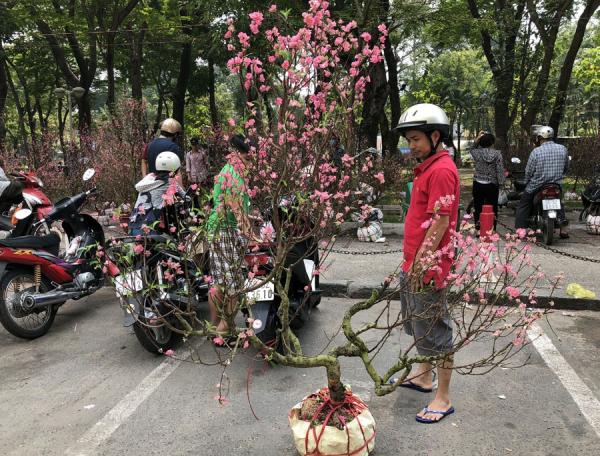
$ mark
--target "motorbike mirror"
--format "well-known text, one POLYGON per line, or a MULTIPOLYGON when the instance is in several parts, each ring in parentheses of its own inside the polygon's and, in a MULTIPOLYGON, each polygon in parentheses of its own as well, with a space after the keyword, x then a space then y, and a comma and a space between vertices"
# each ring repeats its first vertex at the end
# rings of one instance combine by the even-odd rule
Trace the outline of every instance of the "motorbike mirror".
POLYGON ((17 211, 16 211, 14 215, 17 220, 23 220, 30 216, 32 213, 32 211, 31 210, 27 208, 24 208, 17 211))
POLYGON ((95 174, 95 169, 91 168, 90 168, 86 170, 83 175, 83 181, 87 181, 91 179, 95 174))
POLYGON ((569 155, 568 158, 570 162, 572 160, 572 156, 569 155))
POLYGON ((518 158, 516 157, 512 157, 514 158, 511 158, 511 162, 514 164, 520 164, 521 162, 522 161, 518 158))

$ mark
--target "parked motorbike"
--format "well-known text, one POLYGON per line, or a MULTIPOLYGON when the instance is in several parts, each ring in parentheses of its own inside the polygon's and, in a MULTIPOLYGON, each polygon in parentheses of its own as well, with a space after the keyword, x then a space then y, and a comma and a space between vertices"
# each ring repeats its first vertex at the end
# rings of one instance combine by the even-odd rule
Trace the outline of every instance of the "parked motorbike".
MULTIPOLYGON (((539 189, 534 197, 532 209, 528 225, 530 229, 541 232, 543 244, 550 245, 554 242, 554 230, 565 225, 569 222, 561 219, 562 197, 562 188, 560 184, 556 183, 546 183, 539 189)), ((522 193, 525 189, 526 183, 524 179, 515 179, 513 181, 520 201, 522 193)), ((510 160, 514 164, 521 164, 520 159, 514 157, 510 160)), ((516 195, 513 195, 512 199, 509 195, 509 200, 516 201, 516 195)))
POLYGON ((583 207, 578 219, 585 222, 587 231, 593 234, 600 234, 600 166, 597 166, 595 170, 595 175, 586 187, 581 195, 583 207))
MULTIPOLYGON (((58 256, 60 237, 55 233, 43 236, 26 236, 0 240, 0 322, 10 333, 21 338, 32 339, 42 336, 50 329, 58 309, 63 303, 70 299, 76 300, 94 293, 103 285, 103 273, 95 264, 96 253, 99 246, 104 246, 104 233, 99 223, 91 215, 79 213, 81 208, 96 189, 92 189, 58 201, 49 213, 41 220, 34 223, 34 229, 45 223, 60 222, 70 241, 69 248, 63 258, 58 256)), ((95 170, 91 169, 83 175, 86 182, 93 177, 95 170)))
POLYGON ((15 173, 11 173, 10 176, 23 184, 23 202, 16 206, 11 214, 7 213, 0 214, 0 239, 11 238, 27 235, 40 235, 49 234, 50 230, 47 224, 35 224, 43 219, 49 214, 52 209, 52 203, 43 191, 43 182, 32 172, 21 172, 15 173), (27 209, 31 211, 30 215, 26 217, 16 218, 16 212, 21 209, 27 209))
MULTIPOLYGON (((250 307, 254 321, 254 332, 260 340, 267 344, 271 344, 276 340, 277 332, 281 327, 281 302, 282 298, 273 281, 263 283, 265 277, 272 271, 276 254, 274 243, 269 242, 251 246, 245 258, 249 268, 258 267, 254 278, 246 284, 246 288, 259 287, 246 294, 246 299, 251 303, 250 307)), ((289 299, 289 321, 291 330, 297 330, 303 327, 309 319, 313 309, 321 303, 321 291, 319 287, 319 275, 315 273, 319 265, 319 256, 316 239, 309 238, 292 246, 284 261, 284 266, 291 270, 290 286, 287 294, 289 299)), ((294 210, 294 200, 283 199, 278 206, 280 220, 297 218, 297 214, 294 210)), ((285 270, 281 277, 281 287, 286 281, 285 270)), ((270 215, 266 213, 265 223, 270 224, 270 215)), ((302 226, 303 222, 298 220, 298 226, 302 226)))
MULTIPOLYGON (((132 326, 137 339, 144 348, 152 353, 161 353, 179 344, 182 338, 183 325, 179 318, 184 318, 193 328, 196 321, 196 315, 203 303, 207 302, 209 285, 204 279, 206 275, 206 252, 199 251, 192 255, 184 255, 177 247, 179 240, 189 234, 181 220, 189 215, 193 200, 186 194, 178 197, 173 205, 167 206, 160 210, 151 233, 114 239, 114 245, 107 250, 108 259, 121 268, 125 256, 131 260, 129 266, 115 272, 113 279, 116 293, 124 313, 123 325, 127 327, 132 326), (172 280, 165 279, 165 275, 171 267, 181 268, 186 273, 182 275, 174 274, 172 280), (138 244, 142 246, 147 255, 132 253, 138 244), (172 232, 170 226, 175 228, 172 232)), ((137 225, 134 219, 130 227, 137 232, 137 225)))

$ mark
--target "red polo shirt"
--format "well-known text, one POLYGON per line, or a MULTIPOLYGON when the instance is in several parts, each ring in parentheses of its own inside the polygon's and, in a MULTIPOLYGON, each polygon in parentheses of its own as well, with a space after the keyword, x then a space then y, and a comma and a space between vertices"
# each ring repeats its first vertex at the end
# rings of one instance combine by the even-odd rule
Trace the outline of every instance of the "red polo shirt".
MULTIPOLYGON (((456 166, 446 151, 441 151, 428 158, 414 169, 414 180, 409 209, 405 220, 403 254, 404 252, 403 271, 408 272, 418 251, 422 244, 428 231, 427 222, 431 220, 437 202, 439 207, 438 214, 449 215, 450 224, 443 236, 438 249, 439 251, 450 242, 450 229, 455 229, 457 223, 460 192, 460 180, 456 166), (439 203, 446 197, 453 196, 453 200, 447 206, 439 203)), ((452 264, 452 260, 448 254, 442 256, 440 263, 441 271, 430 271, 425 274, 425 283, 429 283, 433 277, 438 288, 443 288, 443 283, 449 272, 452 264)))

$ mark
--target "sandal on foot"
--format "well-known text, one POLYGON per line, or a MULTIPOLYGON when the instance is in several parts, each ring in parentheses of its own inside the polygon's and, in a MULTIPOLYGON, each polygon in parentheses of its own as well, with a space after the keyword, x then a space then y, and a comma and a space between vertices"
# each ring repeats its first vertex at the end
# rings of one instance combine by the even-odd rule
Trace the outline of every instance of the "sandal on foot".
POLYGON ((416 421, 422 423, 426 424, 430 424, 437 423, 441 421, 447 416, 452 414, 456 411, 452 405, 450 408, 445 411, 433 410, 426 407, 422 410, 422 413, 426 414, 430 413, 440 415, 442 416, 438 419, 430 419, 416 415, 416 421))
MULTIPOLYGON (((399 385, 399 387, 407 388, 408 389, 412 389, 419 392, 426 393, 431 393, 436 387, 436 374, 437 373, 433 372, 432 384, 433 382, 432 388, 425 388, 415 383, 410 380, 404 382, 399 385)), ((398 378, 392 378, 388 383, 392 385, 398 382, 398 378)))

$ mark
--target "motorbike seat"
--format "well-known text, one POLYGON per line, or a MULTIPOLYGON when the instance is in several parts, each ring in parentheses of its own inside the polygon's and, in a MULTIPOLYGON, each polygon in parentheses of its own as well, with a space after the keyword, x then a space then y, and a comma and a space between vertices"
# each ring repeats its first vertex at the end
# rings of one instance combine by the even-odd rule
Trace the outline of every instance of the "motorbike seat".
POLYGON ((554 183, 547 183, 542 185, 536 192, 534 199, 534 204, 539 204, 543 197, 543 194, 544 190, 551 189, 556 189, 558 193, 558 199, 562 199, 562 189, 561 185, 554 183))
POLYGON ((43 237, 33 236, 25 236, 0 240, 0 246, 16 249, 24 249, 45 250, 57 256, 59 250, 61 239, 56 233, 52 233, 43 237))

